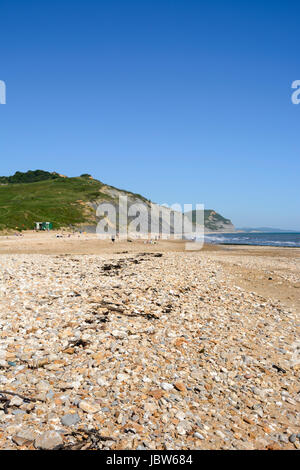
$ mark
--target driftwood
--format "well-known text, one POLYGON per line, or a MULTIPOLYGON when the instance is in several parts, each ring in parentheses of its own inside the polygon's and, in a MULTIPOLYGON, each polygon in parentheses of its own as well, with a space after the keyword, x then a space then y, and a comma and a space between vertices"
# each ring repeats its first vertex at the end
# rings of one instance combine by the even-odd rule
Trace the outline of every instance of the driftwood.
POLYGON ((274 364, 271 366, 278 372, 286 373, 286 370, 282 368, 281 367, 274 364))
POLYGON ((16 396, 22 399, 26 403, 32 402, 36 402, 37 400, 33 398, 29 398, 15 392, 12 392, 4 390, 0 390, 0 399, 0 403, 4 403, 3 410, 5 414, 8 414, 8 410, 11 400, 7 397, 4 395, 16 396))
POLYGON ((56 447, 52 450, 99 450, 102 446, 100 447, 101 443, 107 441, 116 441, 116 439, 108 436, 102 436, 96 429, 88 430, 84 430, 80 429, 78 430, 66 435, 76 439, 76 442, 68 444, 63 444, 56 447))
POLYGON ((139 264, 141 261, 145 261, 148 259, 143 257, 155 257, 159 258, 163 256, 163 254, 161 253, 150 253, 144 252, 146 253, 141 253, 137 254, 135 258, 127 258, 123 259, 123 258, 111 263, 105 263, 102 267, 103 272, 105 272, 107 276, 108 274, 109 276, 110 272, 115 271, 117 275, 118 274, 120 269, 126 267, 127 263, 139 264))
POLYGON ((131 313, 124 307, 120 304, 115 304, 111 302, 102 300, 104 301, 101 301, 99 307, 103 307, 112 312, 115 312, 128 317, 136 317, 138 316, 143 317, 149 319, 160 319, 157 315, 149 313, 150 314, 136 313, 137 312, 131 313))
POLYGON ((37 400, 33 398, 29 398, 15 392, 6 391, 4 390, 0 390, 0 395, 7 394, 5 395, 18 396, 20 398, 21 398, 26 402, 36 402, 37 400))

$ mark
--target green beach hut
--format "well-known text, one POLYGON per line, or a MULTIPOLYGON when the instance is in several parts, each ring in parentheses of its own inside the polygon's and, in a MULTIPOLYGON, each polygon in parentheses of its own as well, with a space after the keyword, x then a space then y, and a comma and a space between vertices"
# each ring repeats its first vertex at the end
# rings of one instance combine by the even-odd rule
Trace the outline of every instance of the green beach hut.
POLYGON ((36 222, 35 225, 35 229, 37 230, 48 231, 53 229, 53 225, 52 222, 36 222))

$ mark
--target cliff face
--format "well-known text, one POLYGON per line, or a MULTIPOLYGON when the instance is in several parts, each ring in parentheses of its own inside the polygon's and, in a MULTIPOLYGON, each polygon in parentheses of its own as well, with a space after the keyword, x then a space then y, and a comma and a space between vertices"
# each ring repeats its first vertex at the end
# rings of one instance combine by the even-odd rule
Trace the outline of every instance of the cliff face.
MULTIPOLYGON (((209 233, 212 232, 224 232, 222 233, 230 232, 234 232, 235 228, 230 219, 225 218, 213 210, 204 210, 204 220, 205 232, 209 233)), ((195 210, 185 214, 194 224, 197 219, 197 211, 195 210)))
MULTIPOLYGON (((184 224, 185 215, 180 212, 175 212, 168 208, 151 202, 140 195, 131 193, 106 185, 101 188, 101 193, 106 195, 108 199, 104 201, 101 197, 95 201, 88 203, 96 215, 99 204, 108 202, 113 203, 115 208, 116 220, 112 220, 115 218, 108 215, 104 216, 98 211, 97 221, 103 220, 111 227, 116 228, 117 232, 121 232, 124 228, 132 238, 139 237, 143 238, 143 234, 147 238, 150 233, 154 236, 164 236, 171 235, 177 238, 182 238, 182 228, 184 224), (119 205, 119 198, 126 196, 126 207, 119 205), (127 221, 126 227, 119 221, 123 219, 127 221), (137 225, 139 226, 138 231, 135 230, 137 225)), ((88 225, 83 227, 85 231, 91 232, 95 232, 95 225, 88 225)))

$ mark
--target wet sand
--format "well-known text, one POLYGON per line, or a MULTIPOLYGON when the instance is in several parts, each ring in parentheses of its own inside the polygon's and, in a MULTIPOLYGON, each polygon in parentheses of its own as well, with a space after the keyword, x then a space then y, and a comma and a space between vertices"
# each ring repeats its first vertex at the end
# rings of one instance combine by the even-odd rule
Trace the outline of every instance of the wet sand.
POLYGON ((214 251, 209 251, 208 256, 212 259, 218 261, 223 267, 234 283, 247 291, 255 292, 269 299, 279 300, 285 305, 295 310, 300 314, 300 248, 284 248, 240 246, 220 247, 214 251))

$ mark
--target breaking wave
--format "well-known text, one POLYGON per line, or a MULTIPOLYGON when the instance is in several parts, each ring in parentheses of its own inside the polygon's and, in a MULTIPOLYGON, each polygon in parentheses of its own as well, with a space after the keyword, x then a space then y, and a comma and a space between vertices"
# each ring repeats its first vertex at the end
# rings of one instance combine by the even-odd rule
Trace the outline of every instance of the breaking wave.
POLYGON ((287 233, 232 233, 224 234, 226 233, 218 234, 205 234, 205 242, 213 244, 245 245, 268 246, 291 247, 300 247, 300 233, 287 233))

